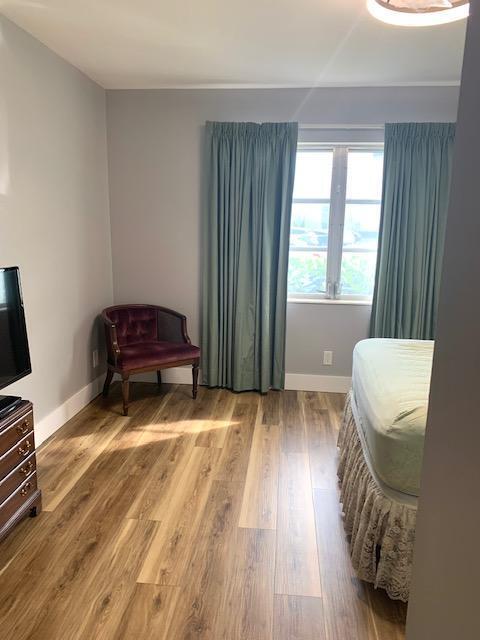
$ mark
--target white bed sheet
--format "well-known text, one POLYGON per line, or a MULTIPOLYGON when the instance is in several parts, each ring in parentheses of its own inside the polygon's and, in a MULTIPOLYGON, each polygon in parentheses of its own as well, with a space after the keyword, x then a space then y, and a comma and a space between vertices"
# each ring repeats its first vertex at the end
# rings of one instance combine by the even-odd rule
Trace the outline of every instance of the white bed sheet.
POLYGON ((415 496, 419 495, 420 479, 434 343, 429 341, 383 339, 368 339, 358 343, 354 349, 352 388, 359 420, 372 467, 379 478, 388 486, 397 491, 415 496))

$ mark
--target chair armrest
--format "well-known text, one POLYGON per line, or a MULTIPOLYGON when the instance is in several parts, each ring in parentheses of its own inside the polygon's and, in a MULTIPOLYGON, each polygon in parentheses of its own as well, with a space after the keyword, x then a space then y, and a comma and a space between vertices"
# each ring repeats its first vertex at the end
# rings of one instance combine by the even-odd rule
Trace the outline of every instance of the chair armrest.
POLYGON ((106 344, 108 359, 109 362, 115 366, 117 365, 117 361, 120 354, 120 348, 118 344, 116 326, 105 313, 102 313, 102 317, 104 324, 106 344))
POLYGON ((191 344, 191 341, 187 331, 187 321, 186 316, 173 310, 163 307, 156 307, 157 311, 158 333, 158 339, 164 341, 176 343, 186 343, 191 344))

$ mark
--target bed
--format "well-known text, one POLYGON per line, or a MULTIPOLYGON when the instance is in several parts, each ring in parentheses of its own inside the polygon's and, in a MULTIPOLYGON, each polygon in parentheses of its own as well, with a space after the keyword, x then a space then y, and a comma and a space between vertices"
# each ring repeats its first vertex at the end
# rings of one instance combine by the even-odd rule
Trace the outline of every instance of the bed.
POLYGON ((338 471, 346 531, 349 536, 352 562, 359 577, 385 590, 391 598, 407 601, 409 593, 417 507, 433 352, 433 341, 370 339, 359 342, 354 349, 352 387, 347 399, 339 439, 340 458, 338 471))

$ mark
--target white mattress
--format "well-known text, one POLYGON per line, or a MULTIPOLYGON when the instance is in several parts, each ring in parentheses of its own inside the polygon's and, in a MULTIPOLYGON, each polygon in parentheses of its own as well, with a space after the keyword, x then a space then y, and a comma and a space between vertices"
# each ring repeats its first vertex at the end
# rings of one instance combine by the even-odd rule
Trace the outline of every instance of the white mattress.
POLYGON ((411 495, 419 496, 419 489, 433 352, 433 341, 381 339, 368 339, 357 344, 354 351, 352 388, 360 422, 371 464, 379 478, 392 489, 411 495))

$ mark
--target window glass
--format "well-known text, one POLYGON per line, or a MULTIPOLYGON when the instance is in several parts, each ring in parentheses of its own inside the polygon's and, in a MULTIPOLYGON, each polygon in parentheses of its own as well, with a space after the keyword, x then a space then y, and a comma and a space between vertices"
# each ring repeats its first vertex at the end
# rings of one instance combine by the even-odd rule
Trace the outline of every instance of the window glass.
POLYGON ((318 294, 325 293, 326 289, 327 251, 315 251, 309 252, 290 250, 289 261, 288 285, 289 293, 300 294, 318 294))
POLYGON ((292 214, 290 236, 290 248, 296 248, 309 247, 326 249, 328 245, 329 215, 330 211, 330 203, 302 203, 294 202, 292 206, 292 214))
POLYGON ((345 207, 345 212, 343 242, 343 250, 351 248, 377 251, 381 203, 373 204, 355 204, 347 203, 345 207))
POLYGON ((383 152, 376 150, 350 150, 348 156, 347 200, 362 200, 366 199, 381 200, 383 167, 383 152))
POLYGON ((352 252, 348 251, 343 253, 341 267, 341 295, 349 295, 371 297, 373 293, 376 265, 376 252, 352 252))
POLYGON ((330 199, 333 156, 333 151, 329 150, 323 151, 300 151, 297 153, 293 199, 330 199))
POLYGON ((341 298, 370 299, 373 294, 381 207, 383 164, 383 151, 379 148, 350 148, 340 145, 332 149, 317 149, 299 150, 297 157, 291 224, 288 284, 289 295, 293 297, 325 297, 331 295, 341 298))

